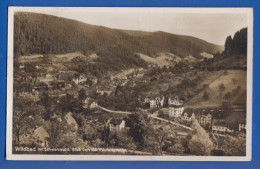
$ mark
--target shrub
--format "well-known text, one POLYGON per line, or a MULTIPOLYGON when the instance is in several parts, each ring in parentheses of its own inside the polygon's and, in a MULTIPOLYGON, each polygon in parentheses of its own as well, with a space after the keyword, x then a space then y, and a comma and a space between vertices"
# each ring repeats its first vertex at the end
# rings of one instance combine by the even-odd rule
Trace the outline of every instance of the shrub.
POLYGON ((233 78, 232 77, 232 82, 235 83, 238 81, 237 79, 233 78))
POLYGON ((219 86, 219 90, 223 90, 221 91, 225 90, 225 87, 223 83, 222 82, 219 86))
POLYGON ((159 110, 158 114, 160 114, 158 116, 163 118, 164 116, 164 114, 162 110, 159 110))
POLYGON ((203 84, 203 88, 207 89, 208 87, 209 89, 209 84, 203 84))
POLYGON ((230 92, 228 92, 224 95, 224 99, 228 100, 229 98, 230 100, 231 96, 230 92))
POLYGON ((209 98, 209 95, 207 91, 205 91, 203 95, 203 99, 206 100, 210 99, 209 98))

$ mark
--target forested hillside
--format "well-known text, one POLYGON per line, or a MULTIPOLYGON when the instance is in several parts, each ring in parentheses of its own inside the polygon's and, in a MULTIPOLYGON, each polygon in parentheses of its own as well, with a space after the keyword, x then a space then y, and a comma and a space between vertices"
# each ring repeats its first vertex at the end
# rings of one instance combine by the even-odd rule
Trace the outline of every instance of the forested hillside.
POLYGON ((178 35, 162 32, 123 31, 123 30, 112 29, 100 26, 96 26, 87 24, 73 20, 42 14, 20 12, 15 14, 14 19, 14 52, 15 56, 35 54, 58 54, 74 52, 81 52, 83 53, 94 52, 104 60, 110 62, 113 60, 125 64, 133 62, 135 64, 142 62, 138 56, 133 57, 135 53, 142 53, 153 57, 160 52, 169 52, 181 57, 191 55, 198 58, 203 57, 200 55, 203 51, 212 54, 222 51, 222 46, 212 44, 194 37, 178 35))
POLYGON ((246 54, 247 52, 247 28, 243 28, 235 33, 233 38, 233 40, 231 36, 228 36, 225 43, 225 49, 223 53, 223 55, 227 56, 231 56, 235 54, 246 54))

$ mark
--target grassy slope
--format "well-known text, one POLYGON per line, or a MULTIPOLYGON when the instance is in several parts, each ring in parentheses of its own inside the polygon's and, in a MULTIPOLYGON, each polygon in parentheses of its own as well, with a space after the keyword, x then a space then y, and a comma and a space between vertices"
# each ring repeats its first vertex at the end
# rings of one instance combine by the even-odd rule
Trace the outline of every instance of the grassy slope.
POLYGON ((205 80, 200 83, 203 84, 209 84, 209 88, 206 89, 202 91, 187 102, 186 106, 189 107, 197 108, 210 107, 217 107, 222 105, 222 102, 226 99, 223 99, 225 94, 229 92, 231 94, 231 98, 226 100, 227 101, 228 101, 233 105, 239 102, 241 104, 242 102, 245 106, 245 99, 246 85, 246 71, 240 70, 228 70, 226 74, 223 70, 221 71, 214 71, 210 72, 208 76, 205 80), (203 99, 203 96, 205 91, 207 91, 209 95, 209 99, 207 100, 203 99), (225 89, 224 90, 220 90, 218 86, 222 84, 222 82, 225 87, 225 89), (241 88, 237 91, 234 90, 239 86, 241 88))

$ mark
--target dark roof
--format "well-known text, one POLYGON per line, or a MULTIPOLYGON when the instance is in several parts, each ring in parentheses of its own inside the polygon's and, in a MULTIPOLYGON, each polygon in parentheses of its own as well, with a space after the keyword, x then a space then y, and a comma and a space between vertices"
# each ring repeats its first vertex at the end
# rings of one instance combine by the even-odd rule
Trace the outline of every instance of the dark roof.
POLYGON ((180 107, 185 107, 182 105, 169 105, 169 107, 179 108, 180 107))
POLYGON ((123 120, 124 119, 112 119, 110 122, 110 124, 116 125, 120 125, 123 120))
MULTIPOLYGON (((193 111, 188 110, 184 110, 183 114, 184 116, 184 113, 187 113, 189 118, 193 113, 193 111)), ((195 113, 194 112, 194 114, 195 114, 195 113)))

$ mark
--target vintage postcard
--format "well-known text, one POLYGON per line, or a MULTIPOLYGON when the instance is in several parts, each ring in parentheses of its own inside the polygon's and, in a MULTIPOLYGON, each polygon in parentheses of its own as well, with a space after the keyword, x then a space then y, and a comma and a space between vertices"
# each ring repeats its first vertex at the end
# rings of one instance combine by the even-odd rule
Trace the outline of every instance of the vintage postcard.
POLYGON ((156 8, 60 7, 8 7, 8 61, 7 90, 7 139, 6 154, 7 160, 120 160, 201 161, 251 161, 252 111, 253 18, 253 8, 156 8))

